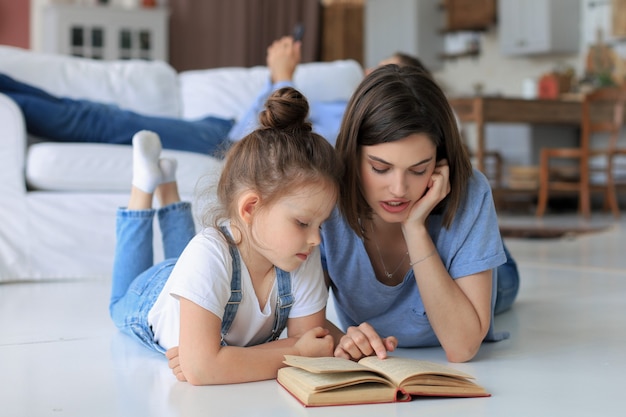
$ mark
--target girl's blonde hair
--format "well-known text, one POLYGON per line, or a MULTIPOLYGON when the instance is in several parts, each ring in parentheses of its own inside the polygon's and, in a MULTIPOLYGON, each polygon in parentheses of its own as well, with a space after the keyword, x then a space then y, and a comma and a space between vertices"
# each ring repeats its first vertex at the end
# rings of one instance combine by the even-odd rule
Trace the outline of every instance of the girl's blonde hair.
POLYGON ((202 218, 205 225, 211 221, 214 226, 220 225, 226 220, 237 220, 237 200, 242 193, 251 190, 259 194, 260 198, 259 208, 268 207, 276 201, 297 191, 303 186, 318 183, 332 187, 337 198, 342 172, 341 165, 333 146, 320 135, 313 133, 311 124, 306 119, 310 108, 306 99, 297 89, 286 87, 276 91, 266 100, 265 108, 259 115, 260 127, 233 145, 226 154, 224 166, 217 187, 218 204, 205 211, 202 218))

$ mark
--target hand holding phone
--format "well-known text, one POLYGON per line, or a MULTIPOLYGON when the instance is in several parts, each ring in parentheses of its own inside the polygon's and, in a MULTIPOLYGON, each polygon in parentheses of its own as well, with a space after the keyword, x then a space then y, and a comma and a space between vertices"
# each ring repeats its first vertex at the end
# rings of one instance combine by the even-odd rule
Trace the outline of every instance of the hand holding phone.
POLYGON ((301 23, 297 23, 294 28, 292 34, 294 41, 301 41, 303 37, 304 33, 304 25, 301 23))

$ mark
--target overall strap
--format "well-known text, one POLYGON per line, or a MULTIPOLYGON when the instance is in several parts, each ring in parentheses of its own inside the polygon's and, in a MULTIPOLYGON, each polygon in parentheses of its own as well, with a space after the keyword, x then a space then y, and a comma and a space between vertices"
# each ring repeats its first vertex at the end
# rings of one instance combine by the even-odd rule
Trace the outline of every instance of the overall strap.
POLYGON ((286 326, 289 313, 294 301, 294 298, 291 289, 291 278, 290 273, 283 270, 277 267, 275 267, 276 278, 278 286, 278 296, 274 323, 271 335, 267 341, 272 341, 278 339, 286 326))
MULTIPOLYGON (((221 332, 221 342, 222 346, 226 345, 224 338, 228 332, 236 315, 238 307, 242 300, 241 279, 241 270, 238 250, 230 244, 229 246, 230 253, 232 260, 231 295, 225 307, 224 315, 222 319, 221 332)), ((229 236, 228 230, 222 226, 221 228, 223 233, 229 236)))
MULTIPOLYGON (((275 267, 276 278, 278 286, 278 296, 272 333, 267 341, 272 341, 278 339, 286 326, 289 314, 294 301, 291 285, 291 278, 290 273, 275 267)), ((229 300, 226 304, 221 329, 221 342, 222 346, 228 345, 224 339, 236 315, 238 307, 242 300, 241 279, 241 268, 239 254, 237 249, 231 245, 229 246, 232 262, 231 294, 229 300)), ((221 227, 222 231, 227 235, 229 235, 228 231, 225 227, 221 227)))

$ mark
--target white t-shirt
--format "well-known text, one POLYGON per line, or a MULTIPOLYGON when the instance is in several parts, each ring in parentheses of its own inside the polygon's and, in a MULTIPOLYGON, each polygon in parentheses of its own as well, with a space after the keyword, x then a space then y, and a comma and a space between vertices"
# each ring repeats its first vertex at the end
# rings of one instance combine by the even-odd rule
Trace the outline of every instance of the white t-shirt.
MULTIPOLYGON (((193 238, 182 253, 161 293, 149 313, 148 320, 152 328, 155 341, 166 349, 179 345, 180 313, 179 296, 187 299, 206 309, 222 319, 225 307, 231 293, 232 259, 228 245, 219 231, 213 228, 206 228, 193 238)), ((247 267, 241 262, 241 275, 242 301, 238 308, 235 318, 224 340, 231 346, 247 346, 264 342, 270 336, 274 319, 278 288, 275 280, 269 299, 263 311, 260 310, 258 302, 247 267)), ((294 302, 289 314, 289 318, 303 317, 318 312, 325 307, 328 295, 323 276, 319 248, 315 248, 306 261, 298 268, 291 273, 292 291, 294 302)))

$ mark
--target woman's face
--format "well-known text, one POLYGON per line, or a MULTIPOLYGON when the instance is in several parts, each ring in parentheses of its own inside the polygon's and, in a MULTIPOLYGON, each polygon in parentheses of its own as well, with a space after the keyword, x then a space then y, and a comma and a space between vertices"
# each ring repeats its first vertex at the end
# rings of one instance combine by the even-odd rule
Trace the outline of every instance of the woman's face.
POLYGON ((425 193, 436 164, 436 147, 429 137, 424 134, 413 134, 397 141, 369 146, 362 146, 360 158, 360 176, 365 199, 374 212, 385 221, 391 223, 402 222, 408 215, 411 208, 425 193))

